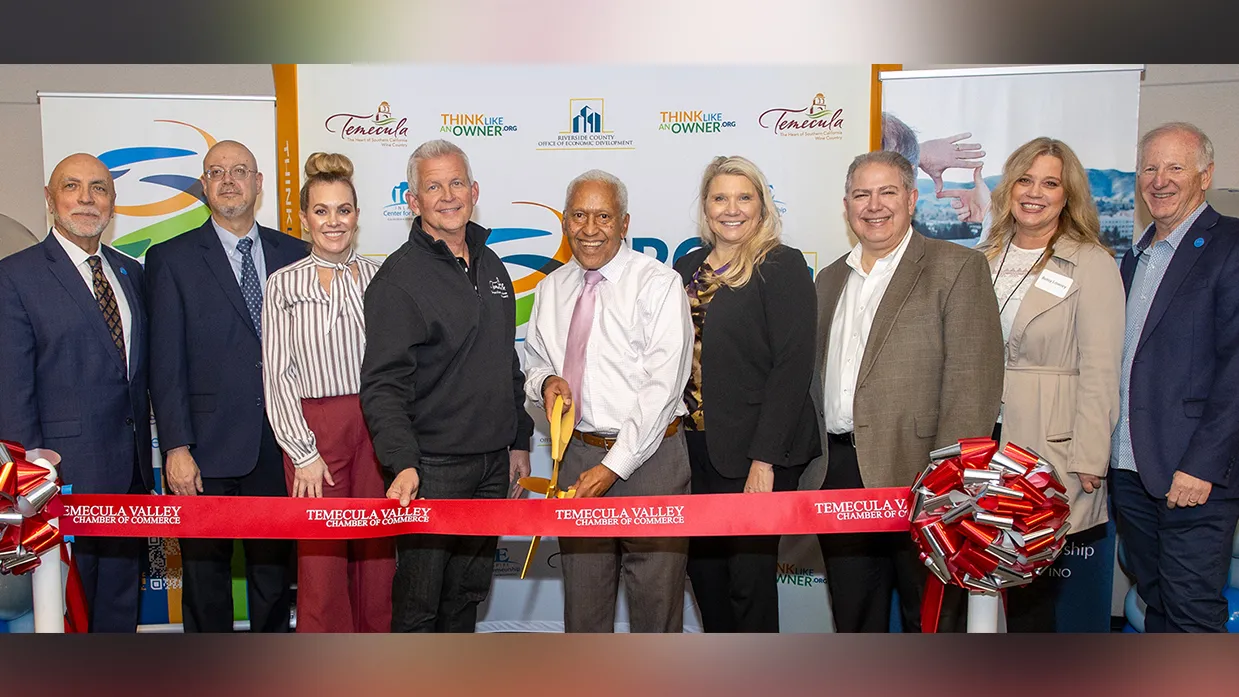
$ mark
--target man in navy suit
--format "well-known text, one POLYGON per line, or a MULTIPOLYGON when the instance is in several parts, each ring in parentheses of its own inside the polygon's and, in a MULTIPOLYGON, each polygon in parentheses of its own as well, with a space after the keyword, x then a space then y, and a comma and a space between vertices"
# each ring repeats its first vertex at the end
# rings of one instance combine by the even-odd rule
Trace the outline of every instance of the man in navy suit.
POLYGON ((1120 388, 1121 417, 1112 438, 1111 473, 1113 498, 1129 570, 1135 574, 1138 592, 1147 603, 1146 632, 1225 632, 1228 605, 1222 594, 1227 579, 1231 546, 1239 514, 1239 326, 1239 219, 1220 215, 1204 201, 1213 174, 1213 147, 1205 133, 1188 123, 1169 123, 1154 129, 1140 139, 1138 187, 1154 221, 1131 251, 1122 258, 1121 272, 1127 290, 1126 327, 1120 388))
MULTIPOLYGON (((256 223, 254 210, 262 182, 253 154, 241 143, 221 140, 208 151, 201 180, 212 216, 200 227, 151 248, 146 257, 151 319, 151 393, 168 489, 176 495, 249 496, 287 496, 282 457, 265 413, 261 361, 261 306, 264 283, 271 272, 307 256, 306 243, 256 223)), ((230 562, 233 540, 182 539, 183 617, 185 631, 231 632, 233 617, 230 562)), ((244 542, 250 628, 256 632, 288 632, 290 619, 289 566, 292 545, 285 540, 248 540, 244 542)))
MULTIPOLYGON (((147 393, 148 357, 142 266, 135 260, 99 242, 114 214, 115 187, 107 166, 91 155, 75 154, 57 164, 44 191, 54 225, 44 241, 0 261, 0 438, 17 442, 26 448, 48 448, 61 454, 61 479, 77 493, 143 494, 152 490, 150 417, 147 393)), ((145 541, 140 538, 83 538, 76 540, 74 552, 87 599, 90 632, 135 632, 138 618, 140 563, 145 541)))

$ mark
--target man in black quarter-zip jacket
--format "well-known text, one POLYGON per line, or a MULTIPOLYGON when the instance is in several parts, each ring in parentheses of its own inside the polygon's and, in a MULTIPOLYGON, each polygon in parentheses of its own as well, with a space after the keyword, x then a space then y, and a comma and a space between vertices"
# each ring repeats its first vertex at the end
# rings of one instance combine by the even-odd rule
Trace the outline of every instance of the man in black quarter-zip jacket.
MULTIPOLYGON (((360 401, 388 486, 387 497, 407 507, 412 499, 502 498, 515 490, 515 481, 529 474, 529 447, 534 423, 524 408, 523 376, 515 349, 515 292, 503 262, 484 244, 490 231, 469 221, 479 192, 464 151, 450 142, 435 139, 418 147, 409 160, 406 200, 415 217, 408 241, 388 257, 365 293, 366 347, 361 379, 360 401)), ((473 632, 476 626, 477 606, 489 593, 497 537, 407 535, 397 538, 397 570, 393 586, 393 632, 473 632)))

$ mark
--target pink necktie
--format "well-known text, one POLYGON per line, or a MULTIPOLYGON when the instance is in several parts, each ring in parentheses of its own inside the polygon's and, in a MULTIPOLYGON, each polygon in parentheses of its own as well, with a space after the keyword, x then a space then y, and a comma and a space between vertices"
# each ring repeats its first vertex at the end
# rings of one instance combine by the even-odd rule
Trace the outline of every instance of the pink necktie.
POLYGON ((603 276, 598 270, 587 270, 584 275, 584 287, 575 304, 569 327, 564 364, 564 377, 570 387, 575 408, 575 419, 578 424, 582 417, 582 387, 587 345, 592 326, 595 305, 597 284, 602 280, 603 276))

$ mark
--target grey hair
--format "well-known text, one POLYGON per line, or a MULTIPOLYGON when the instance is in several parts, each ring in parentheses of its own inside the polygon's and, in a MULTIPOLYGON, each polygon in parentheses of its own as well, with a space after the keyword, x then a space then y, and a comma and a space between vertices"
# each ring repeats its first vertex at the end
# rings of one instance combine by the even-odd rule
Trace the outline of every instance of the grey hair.
POLYGON ((893 167, 898 171, 902 185, 908 191, 915 191, 915 172, 909 160, 898 152, 887 150, 879 150, 862 154, 854 158, 847 171, 845 183, 845 195, 850 194, 854 174, 860 167, 871 164, 881 164, 893 167))
POLYGON ((417 193, 418 189, 417 169, 420 162, 445 156, 454 155, 459 156, 465 164, 467 184, 472 185, 473 179, 468 157, 460 147, 449 141, 441 139, 436 139, 424 143, 417 147, 408 160, 406 176, 410 192, 417 193))
POLYGON ((914 168, 918 166, 920 146, 914 130, 901 120, 893 115, 882 111, 882 130, 881 145, 882 149, 897 152, 904 156, 914 168))
POLYGON ((628 196, 626 185, 616 176, 600 169, 592 169, 574 178, 567 186, 565 201, 565 213, 577 188, 584 183, 592 182, 603 183, 612 187, 615 193, 617 205, 619 209, 618 214, 620 218, 627 214, 628 196))
POLYGON ((1167 134, 1177 132, 1190 134, 1197 139, 1197 163, 1199 171, 1203 172, 1214 163, 1214 148, 1212 142, 1202 129, 1188 122, 1169 122, 1158 126, 1143 135, 1139 142, 1139 165, 1143 166, 1144 153, 1147 147, 1154 139, 1167 134))

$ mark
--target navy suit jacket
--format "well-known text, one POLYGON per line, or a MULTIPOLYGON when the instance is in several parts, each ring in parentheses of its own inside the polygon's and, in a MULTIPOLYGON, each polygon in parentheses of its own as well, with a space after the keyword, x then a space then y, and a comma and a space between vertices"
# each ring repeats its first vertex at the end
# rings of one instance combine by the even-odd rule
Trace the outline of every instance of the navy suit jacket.
MULTIPOLYGON (((151 398, 157 425, 160 449, 164 452, 182 446, 189 446, 203 478, 241 477, 251 472, 257 463, 265 417, 261 345, 230 262, 209 218, 202 226, 150 248, 146 255, 151 327, 151 398)), ((303 241, 259 225, 267 275, 308 255, 308 245, 303 241)))
POLYGON ((133 320, 126 341, 131 371, 126 370, 94 295, 51 232, 44 241, 0 261, 0 437, 28 448, 51 448, 61 456, 60 472, 63 482, 73 485, 75 493, 129 493, 136 459, 147 491, 152 488, 150 413, 147 390, 148 364, 148 329, 142 266, 138 261, 103 245, 100 252, 115 274, 133 320))
MULTIPOLYGON (((1176 469, 1213 483, 1211 498, 1239 497, 1239 468, 1235 467, 1239 449, 1239 219, 1221 215, 1207 206, 1178 246, 1153 299, 1133 360, 1129 393, 1130 425, 1135 461, 1144 486, 1152 496, 1166 497, 1176 469)), ((1123 256, 1120 272, 1129 295, 1137 260, 1134 248, 1123 256)))

